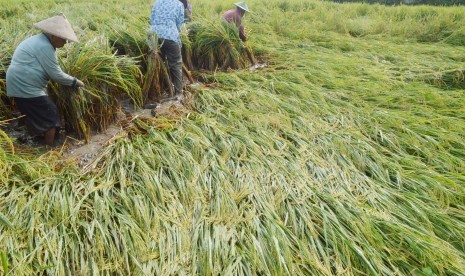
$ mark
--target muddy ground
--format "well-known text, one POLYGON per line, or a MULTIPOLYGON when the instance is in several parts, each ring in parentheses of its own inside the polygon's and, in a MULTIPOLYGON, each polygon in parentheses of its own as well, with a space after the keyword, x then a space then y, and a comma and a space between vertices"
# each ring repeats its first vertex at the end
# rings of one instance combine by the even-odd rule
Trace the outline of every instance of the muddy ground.
MULTIPOLYGON (((191 94, 187 92, 182 100, 173 100, 160 103, 153 109, 136 109, 132 103, 128 100, 124 100, 120 102, 120 110, 116 117, 118 119, 105 130, 100 132, 93 132, 88 143, 83 139, 80 139, 71 133, 67 133, 63 130, 60 130, 55 142, 55 146, 51 149, 61 153, 64 159, 73 160, 82 167, 86 166, 96 157, 100 150, 117 138, 125 134, 125 130, 121 121, 125 121, 129 118, 132 120, 139 117, 170 117, 178 114, 181 109, 183 113, 189 112, 190 102, 192 98, 191 94)), ((18 147, 36 149, 40 152, 46 152, 52 150, 44 144, 43 137, 30 135, 22 121, 24 119, 20 117, 17 119, 9 120, 2 128, 18 147)))

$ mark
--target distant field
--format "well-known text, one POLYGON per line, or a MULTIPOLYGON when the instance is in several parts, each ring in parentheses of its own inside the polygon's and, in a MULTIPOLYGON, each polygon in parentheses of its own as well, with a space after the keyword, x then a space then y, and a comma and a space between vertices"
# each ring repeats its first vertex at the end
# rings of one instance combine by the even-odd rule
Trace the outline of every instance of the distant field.
MULTIPOLYGON (((292 0, 259 0, 248 3, 252 13, 246 15, 245 25, 250 39, 247 43, 266 67, 259 70, 194 71, 201 85, 188 88, 194 95, 191 114, 171 118, 137 119, 106 147, 90 166, 83 169, 72 161, 63 159, 59 151, 44 153, 22 147, 0 130, 0 271, 16 275, 97 275, 101 274, 136 275, 465 275, 465 269, 465 30, 465 7, 390 6, 292 0)), ((131 74, 141 62, 137 57, 112 57, 116 50, 109 41, 118 33, 129 34, 120 41, 124 46, 145 39, 152 2, 143 0, 119 1, 70 0, 12 1, 0 0, 0 81, 0 95, 4 95, 4 71, 17 44, 35 32, 30 24, 61 12, 72 22, 81 41, 59 52, 65 66, 72 56, 88 66, 103 58, 110 63, 119 62, 106 77, 106 81, 119 80, 118 88, 136 99, 141 92, 131 74)), ((192 0, 194 22, 213 20, 232 6, 233 1, 192 0)), ((8 106, 2 106, 0 123, 11 115, 8 106)), ((91 82, 89 90, 98 92, 100 87, 91 82)))
POLYGON ((327 0, 339 3, 347 3, 354 2, 374 4, 393 5, 427 5, 446 6, 461 5, 465 4, 465 0, 327 0))

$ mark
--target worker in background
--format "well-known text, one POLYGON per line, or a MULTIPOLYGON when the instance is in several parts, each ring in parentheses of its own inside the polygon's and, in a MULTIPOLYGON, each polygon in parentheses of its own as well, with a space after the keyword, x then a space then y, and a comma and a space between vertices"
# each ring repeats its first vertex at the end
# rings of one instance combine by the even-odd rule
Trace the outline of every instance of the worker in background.
POLYGON ((192 7, 188 0, 178 0, 183 4, 184 8, 184 22, 188 22, 192 21, 192 7))
POLYGON ((62 85, 74 87, 83 87, 84 83, 76 78, 69 75, 63 72, 59 65, 55 49, 63 47, 69 41, 78 42, 76 35, 69 22, 63 14, 43 20, 33 26, 43 32, 28 38, 21 42, 14 53, 6 75, 6 79, 7 95, 14 98, 16 106, 22 114, 26 116, 26 125, 29 131, 38 135, 43 134, 47 145, 52 146, 55 138, 56 129, 60 127, 60 118, 57 107, 49 98, 47 92, 47 85, 50 79, 62 85))
POLYGON ((228 22, 234 24, 235 24, 239 31, 239 36, 242 41, 246 41, 248 39, 247 38, 245 34, 244 27, 242 24, 242 18, 246 12, 250 12, 247 6, 246 2, 239 2, 233 4, 237 7, 234 9, 229 10, 223 14, 222 18, 228 22))
POLYGON ((182 71, 181 39, 180 34, 181 26, 184 21, 184 5, 178 0, 156 0, 152 10, 150 18, 151 30, 158 36, 161 47, 161 53, 164 59, 168 60, 169 73, 172 84, 174 87, 174 96, 169 95, 162 100, 181 99, 183 96, 182 71))

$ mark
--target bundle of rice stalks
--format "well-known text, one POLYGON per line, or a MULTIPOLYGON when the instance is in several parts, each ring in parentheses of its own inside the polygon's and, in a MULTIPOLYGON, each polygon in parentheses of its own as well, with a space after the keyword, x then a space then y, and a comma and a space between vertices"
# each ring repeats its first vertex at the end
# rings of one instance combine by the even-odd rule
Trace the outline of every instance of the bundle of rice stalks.
POLYGON ((160 46, 158 42, 158 37, 153 32, 149 32, 147 37, 148 53, 146 59, 146 68, 143 80, 142 91, 144 98, 150 101, 157 101, 161 100, 163 91, 167 91, 170 95, 174 95, 174 89, 171 84, 168 68, 166 63, 162 57, 160 51, 160 46))
POLYGON ((189 28, 184 25, 183 24, 183 28, 182 28, 180 33, 182 44, 182 49, 181 47, 182 54, 182 58, 184 66, 189 70, 193 70, 192 53, 192 42, 189 36, 189 28))
MULTIPOLYGON (((4 131, 0 129, 0 144, 1 148, 0 157, 5 151, 9 151, 13 153, 14 153, 14 148, 13 143, 12 141, 4 131)), ((2 122, 0 122, 0 127, 2 126, 2 122)), ((2 159, 3 161, 3 158, 2 159)))
POLYGON ((116 49, 118 55, 127 55, 133 57, 141 57, 145 64, 145 57, 149 50, 149 46, 146 42, 147 38, 147 34, 146 30, 147 28, 146 23, 139 19, 134 19, 134 21, 129 24, 125 24, 122 22, 118 24, 112 24, 113 27, 109 30, 109 34, 108 35, 110 44, 116 49))
POLYGON ((6 67, 3 60, 3 56, 1 56, 0 65, 0 119, 8 117, 11 113, 10 104, 9 105, 9 100, 6 95, 6 81, 5 79, 6 67))
POLYGON ((0 107, 0 119, 9 118, 11 117, 13 111, 12 102, 11 98, 7 97, 6 90, 6 69, 9 63, 9 58, 7 62, 1 52, 0 55, 0 107))
POLYGON ((174 91, 171 84, 167 65, 161 54, 157 36, 152 32, 145 32, 144 23, 139 20, 135 28, 129 27, 125 27, 121 23, 111 30, 110 39, 110 43, 116 50, 119 55, 127 55, 135 58, 139 61, 140 68, 143 75, 140 84, 142 91, 144 101, 148 100, 154 102, 161 100, 163 90, 173 95, 174 91))
POLYGON ((194 66, 198 69, 204 69, 212 71, 219 69, 224 70, 229 68, 234 69, 241 69, 255 63, 252 49, 239 38, 237 27, 224 21, 199 21, 191 25, 189 37, 192 42, 192 53, 194 66))
MULTIPOLYGON (((174 91, 169 78, 168 67, 161 54, 158 38, 154 32, 146 31, 148 26, 144 20, 137 18, 133 18, 130 25, 124 23, 118 24, 113 24, 113 27, 109 31, 109 39, 110 43, 115 49, 118 55, 127 55, 135 58, 140 61, 140 67, 141 71, 144 76, 141 81, 141 85, 144 97, 150 101, 160 101, 163 91, 173 95, 174 91)), ((183 70, 184 78, 193 83, 193 79, 189 70, 193 69, 192 57, 192 49, 191 42, 188 36, 188 30, 183 27, 181 31, 182 47, 183 70)))
POLYGON ((137 62, 134 58, 112 54, 111 49, 104 38, 98 38, 87 42, 73 45, 73 47, 68 49, 67 56, 62 62, 62 69, 71 75, 75 76, 86 84, 86 87, 78 90, 74 90, 68 87, 58 86, 52 86, 52 96, 56 97, 56 103, 65 119, 67 130, 74 131, 81 137, 83 137, 88 141, 90 137, 90 129, 102 130, 106 129, 110 123, 114 121, 115 117, 115 112, 119 107, 118 101, 122 98, 130 98, 137 107, 142 106, 143 98, 139 83, 141 77, 141 73, 138 67, 137 62))
POLYGON ((182 43, 181 54, 182 52, 183 70, 183 79, 187 79, 190 83, 194 83, 194 79, 190 71, 194 69, 194 67, 192 59, 192 42, 190 38, 189 37, 189 29, 185 27, 187 25, 183 25, 183 29, 182 27, 180 34, 182 43))

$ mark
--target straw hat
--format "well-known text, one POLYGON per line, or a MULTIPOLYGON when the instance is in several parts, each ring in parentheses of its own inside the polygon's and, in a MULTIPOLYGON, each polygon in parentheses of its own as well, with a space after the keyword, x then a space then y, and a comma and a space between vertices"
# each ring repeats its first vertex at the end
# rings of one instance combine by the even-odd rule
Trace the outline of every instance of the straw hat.
POLYGON ((242 1, 244 2, 238 2, 233 4, 238 7, 247 12, 250 12, 246 3, 247 2, 242 1))
POLYGON ((60 15, 49 18, 39 22, 33 24, 34 27, 46 33, 74 42, 78 42, 78 39, 74 31, 71 26, 70 22, 68 21, 62 12, 60 15))

